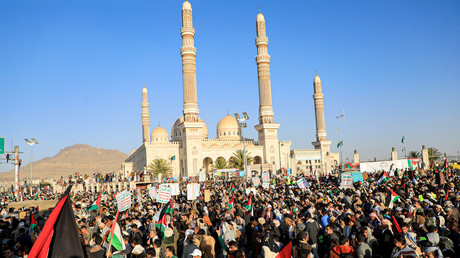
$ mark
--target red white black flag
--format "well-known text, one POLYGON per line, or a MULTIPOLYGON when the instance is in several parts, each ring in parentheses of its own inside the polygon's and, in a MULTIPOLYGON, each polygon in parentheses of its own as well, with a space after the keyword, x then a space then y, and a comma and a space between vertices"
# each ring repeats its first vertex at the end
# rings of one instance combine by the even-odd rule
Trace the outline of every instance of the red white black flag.
POLYGON ((75 220, 69 195, 72 185, 70 185, 63 194, 50 215, 44 226, 42 231, 33 246, 29 254, 29 257, 37 257, 41 258, 48 257, 84 257, 84 255, 75 220))

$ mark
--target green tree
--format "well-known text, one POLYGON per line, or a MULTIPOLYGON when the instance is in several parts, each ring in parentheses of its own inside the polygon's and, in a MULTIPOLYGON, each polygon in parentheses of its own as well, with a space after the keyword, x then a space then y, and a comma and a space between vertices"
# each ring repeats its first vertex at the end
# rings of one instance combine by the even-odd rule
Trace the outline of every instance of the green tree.
MULTIPOLYGON (((245 169, 244 168, 244 154, 243 150, 236 150, 238 151, 234 152, 232 156, 229 160, 229 167, 233 168, 237 168, 241 170, 245 169)), ((249 155, 251 154, 246 151, 246 159, 248 164, 251 163, 253 158, 249 155)))
POLYGON ((221 157, 219 157, 219 159, 218 157, 214 163, 214 168, 217 169, 225 169, 227 167, 227 163, 225 159, 221 157))
POLYGON ((156 158, 148 165, 147 170, 147 171, 151 172, 156 178, 160 173, 163 177, 168 177, 170 172, 172 171, 172 168, 168 161, 164 159, 159 158, 156 158))
POLYGON ((431 164, 436 161, 441 157, 441 153, 438 149, 433 147, 429 147, 428 150, 429 161, 430 163, 431 164))
POLYGON ((409 159, 410 158, 420 158, 421 155, 420 152, 416 151, 409 151, 407 155, 409 159))

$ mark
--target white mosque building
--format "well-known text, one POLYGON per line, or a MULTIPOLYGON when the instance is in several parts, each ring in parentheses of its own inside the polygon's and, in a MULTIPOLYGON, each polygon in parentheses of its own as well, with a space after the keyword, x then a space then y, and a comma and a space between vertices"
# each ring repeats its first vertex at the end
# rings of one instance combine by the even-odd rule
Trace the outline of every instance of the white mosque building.
POLYGON ((196 49, 194 45, 195 30, 192 21, 192 8, 189 2, 185 1, 182 6, 182 26, 181 30, 182 46, 180 51, 182 59, 183 89, 183 115, 178 118, 172 127, 170 136, 167 130, 159 126, 150 132, 148 93, 147 88, 142 88, 142 145, 133 151, 121 166, 124 173, 134 171, 142 171, 154 160, 158 158, 168 160, 172 168, 171 177, 185 177, 196 176, 202 172, 209 173, 213 171, 213 164, 219 158, 223 158, 228 162, 235 152, 243 149, 244 144, 247 152, 253 157, 252 163, 248 163, 248 171, 275 171, 281 168, 288 169, 292 168, 294 172, 301 168, 298 161, 308 164, 308 159, 316 159, 322 155, 328 171, 330 171, 336 161, 336 155, 329 154, 329 146, 331 142, 326 140, 326 134, 324 124, 324 115, 321 88, 321 83, 316 75, 314 85, 320 85, 315 87, 315 105, 317 125, 317 140, 314 144, 316 150, 291 150, 291 142, 278 140, 278 133, 279 123, 275 123, 272 102, 270 72, 270 56, 268 52, 268 39, 266 35, 265 20, 264 16, 260 13, 256 17, 256 41, 257 52, 256 61, 258 72, 259 106, 259 124, 254 127, 258 133, 258 140, 243 138, 240 124, 235 117, 228 115, 221 119, 217 125, 216 138, 209 138, 207 125, 199 116, 197 99, 196 64, 196 49))

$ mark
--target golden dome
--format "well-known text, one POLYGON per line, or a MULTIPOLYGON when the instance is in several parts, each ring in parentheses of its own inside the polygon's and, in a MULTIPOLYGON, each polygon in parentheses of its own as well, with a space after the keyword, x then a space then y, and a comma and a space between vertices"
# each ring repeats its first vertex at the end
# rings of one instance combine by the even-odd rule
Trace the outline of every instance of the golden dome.
POLYGON ((153 130, 152 129, 151 136, 152 141, 167 141, 169 137, 167 130, 163 128, 160 126, 158 126, 158 127, 153 130))
POLYGON ((131 151, 130 155, 131 155, 138 149, 135 149, 131 151))
POLYGON ((217 137, 220 139, 232 139, 236 140, 240 138, 239 133, 239 124, 237 120, 233 117, 229 115, 226 116, 220 120, 217 126, 217 137))
POLYGON ((183 9, 192 9, 191 5, 187 0, 183 3, 182 8, 183 9))
POLYGON ((218 131, 224 129, 238 129, 239 127, 238 121, 233 117, 229 115, 226 116, 220 120, 217 126, 217 129, 218 131))
POLYGON ((257 22, 261 21, 265 21, 264 17, 260 12, 257 16, 256 21, 257 19, 257 22))
POLYGON ((317 75, 314 77, 314 83, 321 83, 320 77, 317 75))

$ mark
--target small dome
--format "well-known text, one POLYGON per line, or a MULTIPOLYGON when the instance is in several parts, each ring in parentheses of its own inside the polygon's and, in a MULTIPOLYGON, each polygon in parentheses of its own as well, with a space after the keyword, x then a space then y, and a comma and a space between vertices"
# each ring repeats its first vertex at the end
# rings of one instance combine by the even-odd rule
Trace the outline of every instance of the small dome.
MULTIPOLYGON (((180 135, 179 125, 184 122, 184 117, 182 116, 176 120, 171 130, 172 139, 173 141, 178 140, 178 138, 180 135)), ((204 121, 203 121, 200 117, 198 122, 202 123, 203 127, 200 130, 204 140, 208 138, 208 130, 206 125, 204 121)))
POLYGON ((320 77, 317 75, 314 77, 314 83, 321 83, 320 77))
POLYGON ((151 133, 151 137, 152 141, 167 141, 169 137, 167 130, 166 130, 160 126, 156 127, 151 133))
POLYGON ((138 149, 135 149, 131 151, 130 155, 131 155, 138 149))
POLYGON ((142 90, 143 94, 144 92, 147 93, 147 89, 144 85, 144 88, 142 90))
POLYGON ((236 140, 240 139, 239 132, 239 124, 237 120, 233 117, 229 115, 226 116, 220 120, 217 126, 217 137, 220 139, 231 139, 236 140))
POLYGON ((257 19, 257 22, 261 21, 265 21, 264 17, 260 12, 257 16, 256 21, 257 19))
POLYGON ((183 3, 182 8, 183 9, 192 9, 191 5, 187 0, 183 3))

